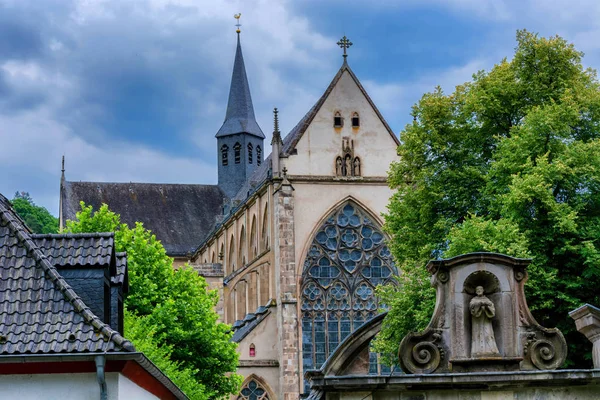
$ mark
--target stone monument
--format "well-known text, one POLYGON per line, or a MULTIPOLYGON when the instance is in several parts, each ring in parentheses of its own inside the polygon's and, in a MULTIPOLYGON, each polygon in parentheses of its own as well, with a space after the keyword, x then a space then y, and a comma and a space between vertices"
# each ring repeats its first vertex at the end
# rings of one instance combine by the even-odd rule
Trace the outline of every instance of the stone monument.
POLYGON ((433 316, 427 328, 421 332, 408 334, 401 342, 399 352, 400 365, 406 373, 421 374, 457 372, 539 370, 552 370, 560 366, 566 358, 567 350, 565 339, 559 329, 541 327, 532 316, 526 302, 524 288, 527 277, 526 269, 530 261, 493 253, 472 253, 445 260, 432 261, 426 266, 430 273, 432 285, 436 287, 436 304, 433 316))

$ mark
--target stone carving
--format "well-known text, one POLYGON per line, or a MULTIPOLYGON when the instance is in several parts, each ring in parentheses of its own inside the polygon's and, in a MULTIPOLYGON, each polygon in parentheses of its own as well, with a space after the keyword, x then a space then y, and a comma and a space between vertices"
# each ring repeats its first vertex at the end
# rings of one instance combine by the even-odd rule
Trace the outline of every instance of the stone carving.
POLYGON ((351 160, 351 156, 346 154, 344 166, 344 170, 343 174, 344 176, 348 176, 352 175, 352 169, 351 160))
POLYGON ((577 330, 586 336, 593 344, 592 353, 593 364, 595 369, 600 369, 600 309, 590 304, 586 304, 570 312, 569 315, 574 319, 577 330))
POLYGON ((492 324, 492 319, 495 315, 495 308, 493 302, 484 295, 484 290, 482 286, 476 286, 476 296, 472 298, 469 307, 472 318, 471 353, 471 357, 476 358, 495 357, 500 355, 497 347, 492 324))
POLYGON ((361 176, 361 170, 360 159, 357 157, 355 157, 354 160, 353 165, 354 163, 353 175, 356 176, 361 176))
POLYGON ((560 330, 542 327, 535 321, 528 308, 524 292, 524 285, 527 280, 526 268, 530 261, 492 253, 472 253, 445 260, 431 261, 427 266, 437 293, 436 307, 428 327, 422 332, 409 334, 402 340, 399 350, 400 365, 406 373, 435 373, 489 371, 544 370, 557 368, 565 361, 567 350, 566 343, 560 330))
POLYGON ((342 176, 343 174, 342 158, 338 156, 336 160, 336 175, 338 176, 342 176))
POLYGON ((410 351, 400 352, 400 362, 403 369, 411 373, 420 374, 427 374, 436 370, 439 366, 441 361, 445 355, 444 350, 440 344, 441 340, 441 335, 438 330, 429 329, 420 334, 411 334, 404 338, 402 344, 406 347, 411 347, 410 351))

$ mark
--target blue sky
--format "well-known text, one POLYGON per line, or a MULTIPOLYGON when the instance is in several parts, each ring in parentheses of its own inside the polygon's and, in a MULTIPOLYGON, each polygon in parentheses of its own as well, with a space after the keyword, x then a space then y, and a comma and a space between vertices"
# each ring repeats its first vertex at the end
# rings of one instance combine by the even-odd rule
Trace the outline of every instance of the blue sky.
POLYGON ((410 118, 410 107, 425 93, 440 84, 448 93, 478 70, 487 69, 514 52, 516 29, 525 28, 545 36, 560 34, 586 53, 584 64, 596 69, 600 64, 600 1, 529 0, 525 1, 491 0, 304 0, 234 1, 212 0, 0 0, 0 192, 11 199, 16 190, 29 191, 36 202, 57 214, 61 155, 66 155, 66 174, 68 180, 216 183, 216 143, 214 137, 224 118, 235 47, 234 13, 242 12, 242 44, 257 118, 269 141, 272 128, 272 107, 279 107, 282 132, 291 129, 321 95, 341 64, 342 58, 336 43, 345 33, 352 41, 348 61, 395 132, 400 133, 410 118))

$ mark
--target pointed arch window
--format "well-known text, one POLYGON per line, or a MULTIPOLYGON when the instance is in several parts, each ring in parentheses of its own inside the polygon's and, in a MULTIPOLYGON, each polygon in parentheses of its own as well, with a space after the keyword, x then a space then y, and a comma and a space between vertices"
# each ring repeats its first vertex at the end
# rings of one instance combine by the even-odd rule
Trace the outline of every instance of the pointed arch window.
POLYGON ((334 128, 339 128, 343 127, 343 119, 340 112, 335 112, 334 117, 334 128))
POLYGON ((248 154, 248 163, 251 164, 253 163, 253 146, 250 142, 247 146, 248 154))
POLYGON ((345 338, 369 319, 377 315, 379 306, 375 293, 375 287, 379 284, 393 283, 393 276, 398 274, 381 228, 366 212, 353 202, 346 202, 329 216, 318 230, 311 244, 303 266, 301 300, 303 363, 304 371, 319 368, 345 338))
POLYGON ((239 142, 236 142, 234 146, 234 154, 235 164, 239 164, 241 160, 241 146, 239 142))
POLYGON ((251 379, 242 389, 239 396, 238 396, 237 400, 270 400, 266 389, 255 379, 251 379))
POLYGON ((256 160, 257 166, 260 166, 262 161, 262 150, 260 145, 257 145, 256 148, 256 156, 257 162, 256 160))
POLYGON ((228 146, 224 144, 224 145, 221 146, 221 152, 222 164, 223 166, 227 166, 228 164, 228 150, 229 150, 228 146))
POLYGON ((352 116, 352 126, 353 128, 357 128, 360 127, 360 121, 359 114, 356 112, 354 112, 352 116))

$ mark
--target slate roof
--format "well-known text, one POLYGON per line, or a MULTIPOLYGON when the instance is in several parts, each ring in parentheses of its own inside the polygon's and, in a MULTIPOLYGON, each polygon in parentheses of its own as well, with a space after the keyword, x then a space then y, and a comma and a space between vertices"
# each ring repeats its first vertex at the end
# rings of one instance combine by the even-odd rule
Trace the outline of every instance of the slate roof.
POLYGON ((109 208, 121 216, 121 222, 134 226, 137 221, 143 222, 144 226, 152 231, 164 246, 170 256, 183 256, 195 250, 198 244, 202 242, 215 225, 217 216, 222 214, 222 207, 226 194, 216 185, 128 183, 78 182, 62 181, 61 186, 61 206, 64 219, 76 219, 76 212, 80 210, 79 202, 83 201, 97 209, 104 203, 108 204, 109 208))
POLYGON ((255 118, 254 110, 245 67, 240 41, 240 36, 238 32, 237 45, 230 89, 227 110, 225 120, 222 126, 216 134, 216 138, 241 133, 247 133, 258 137, 264 139, 265 137, 255 118))
POLYGON ((0 354, 71 353, 128 351, 135 351, 132 344, 98 318, 65 281, 35 242, 29 230, 15 213, 7 199, 0 194, 0 354))
POLYGON ((244 338, 262 322, 270 313, 270 308, 275 305, 273 300, 270 300, 265 306, 261 306, 253 313, 249 313, 245 316, 243 320, 238 320, 233 323, 232 328, 234 334, 230 340, 233 342, 238 343, 244 338))
POLYGON ((94 266, 103 267, 110 264, 114 246, 114 233, 84 233, 80 234, 35 234, 31 235, 34 242, 42 251, 46 256, 52 265, 61 267, 66 266, 94 266))

